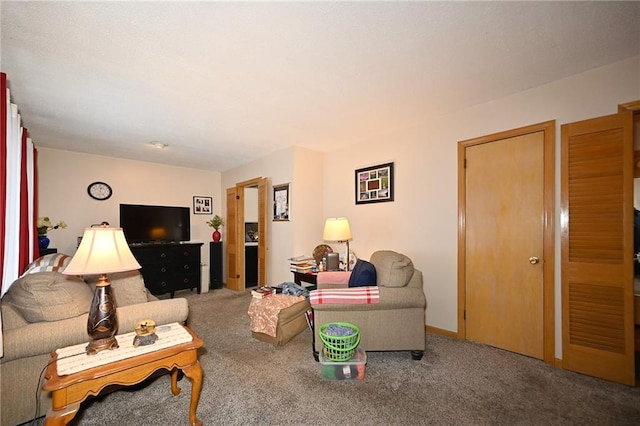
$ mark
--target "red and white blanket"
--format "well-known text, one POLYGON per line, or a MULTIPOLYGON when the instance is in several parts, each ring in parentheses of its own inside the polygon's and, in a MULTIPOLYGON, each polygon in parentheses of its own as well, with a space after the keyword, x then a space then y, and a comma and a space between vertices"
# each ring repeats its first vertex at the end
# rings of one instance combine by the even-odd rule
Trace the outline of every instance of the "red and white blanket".
POLYGON ((379 288, 376 286, 368 286, 364 287, 360 287, 333 289, 323 289, 310 291, 310 305, 329 304, 370 304, 379 303, 379 288))

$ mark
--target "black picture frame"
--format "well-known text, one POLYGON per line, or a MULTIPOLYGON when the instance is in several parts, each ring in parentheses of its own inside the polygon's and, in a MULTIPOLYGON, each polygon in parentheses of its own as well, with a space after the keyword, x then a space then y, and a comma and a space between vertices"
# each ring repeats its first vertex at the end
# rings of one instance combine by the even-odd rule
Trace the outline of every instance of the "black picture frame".
POLYGON ((394 201, 394 163, 390 162, 359 169, 355 170, 355 201, 356 205, 394 201))
POLYGON ((289 221, 291 212, 290 211, 290 205, 291 201, 290 198, 289 183, 286 184, 276 185, 273 186, 273 221, 289 221))
POLYGON ((193 214, 198 214, 209 215, 213 214, 213 201, 212 197, 200 196, 193 196, 193 214))

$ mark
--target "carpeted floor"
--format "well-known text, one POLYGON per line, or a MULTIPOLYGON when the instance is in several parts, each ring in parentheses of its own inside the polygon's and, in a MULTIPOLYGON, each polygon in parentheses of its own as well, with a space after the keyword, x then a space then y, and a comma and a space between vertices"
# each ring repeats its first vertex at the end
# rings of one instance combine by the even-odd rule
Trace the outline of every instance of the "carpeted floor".
MULTIPOLYGON (((422 425, 640 425, 640 390, 561 370, 537 360, 478 344, 427 334, 427 351, 422 361, 412 361, 409 352, 369 352, 365 381, 341 381, 321 378, 320 365, 313 360, 311 349, 311 332, 306 330, 282 347, 275 347, 251 338, 247 310, 251 295, 246 293, 239 294, 223 289, 199 295, 187 293, 176 295, 188 298, 190 305, 190 327, 206 342, 200 357, 205 376, 197 416, 206 425, 422 425)), ((169 375, 162 375, 135 388, 123 389, 84 403, 72 425, 188 425, 190 382, 185 378, 180 383, 181 395, 171 395, 169 375)), ((32 423, 41 426, 42 418, 32 423)))

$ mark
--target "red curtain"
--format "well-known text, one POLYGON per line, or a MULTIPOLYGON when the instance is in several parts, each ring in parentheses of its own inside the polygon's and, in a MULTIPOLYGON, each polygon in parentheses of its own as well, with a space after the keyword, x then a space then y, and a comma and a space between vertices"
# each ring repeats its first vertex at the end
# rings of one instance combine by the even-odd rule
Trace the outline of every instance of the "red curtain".
POLYGON ((0 210, 2 214, 0 218, 0 264, 2 271, 0 278, 0 295, 3 295, 31 261, 38 256, 36 223, 37 217, 36 176, 36 151, 30 139, 26 128, 21 127, 17 106, 11 104, 6 73, 0 73, 1 95, 0 116, 0 159, 0 210))
POLYGON ((29 263, 29 259, 34 255, 29 253, 31 236, 29 232, 21 232, 29 229, 30 217, 28 207, 28 200, 29 192, 28 188, 27 159, 27 129, 23 127, 22 132, 20 162, 20 205, 19 228, 21 231, 18 236, 19 246, 18 271, 21 273, 29 263))

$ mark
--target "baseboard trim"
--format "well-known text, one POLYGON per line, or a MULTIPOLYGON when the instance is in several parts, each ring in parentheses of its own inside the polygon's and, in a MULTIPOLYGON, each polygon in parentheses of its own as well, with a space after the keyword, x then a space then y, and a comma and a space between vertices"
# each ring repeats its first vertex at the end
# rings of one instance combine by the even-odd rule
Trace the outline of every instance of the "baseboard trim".
POLYGON ((427 325, 426 327, 425 325, 425 332, 439 335, 447 337, 452 338, 458 339, 459 337, 457 332, 455 332, 427 325))

